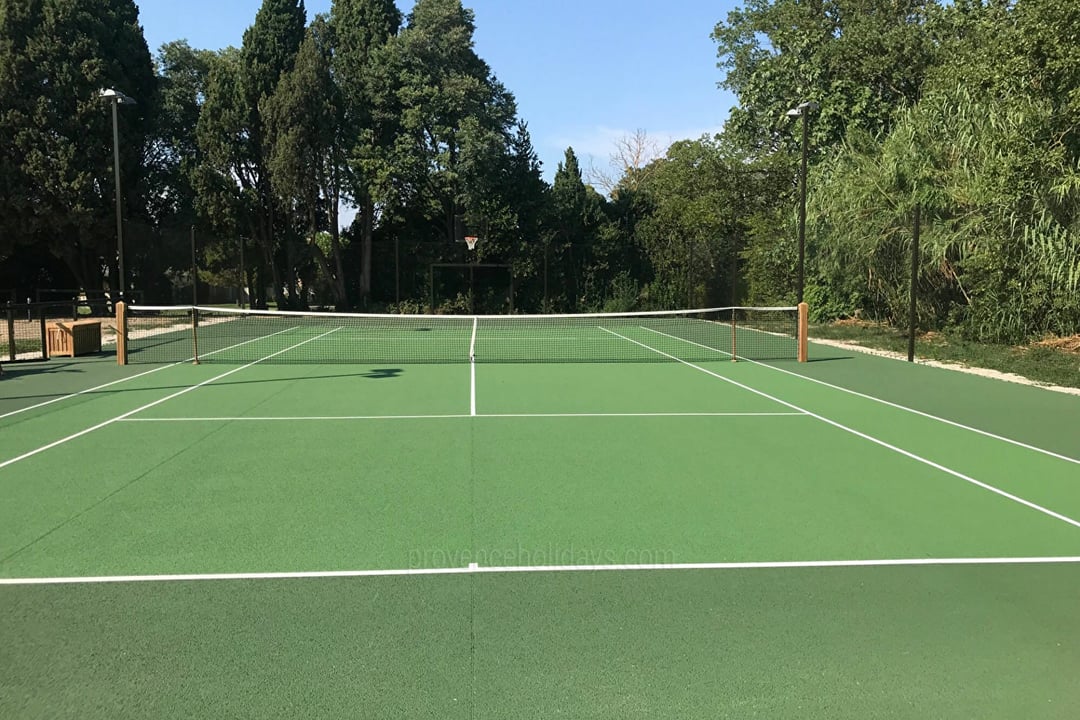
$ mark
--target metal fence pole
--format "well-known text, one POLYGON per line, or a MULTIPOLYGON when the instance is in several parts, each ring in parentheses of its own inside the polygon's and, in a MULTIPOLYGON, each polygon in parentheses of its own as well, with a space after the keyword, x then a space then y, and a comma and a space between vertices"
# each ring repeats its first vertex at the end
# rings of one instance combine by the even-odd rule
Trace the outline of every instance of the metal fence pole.
POLYGON ((197 293, 198 277, 198 271, 196 249, 196 230, 193 224, 190 229, 191 247, 192 277, 192 302, 193 306, 198 305, 197 293))
POLYGON ((914 220, 911 261, 911 276, 909 308, 908 362, 914 362, 917 319, 917 285, 919 266, 921 223, 921 207, 917 204, 914 210, 914 220))
POLYGON ((15 317, 13 304, 9 301, 7 304, 7 326, 8 336, 9 360, 15 362, 17 350, 15 335, 15 317))

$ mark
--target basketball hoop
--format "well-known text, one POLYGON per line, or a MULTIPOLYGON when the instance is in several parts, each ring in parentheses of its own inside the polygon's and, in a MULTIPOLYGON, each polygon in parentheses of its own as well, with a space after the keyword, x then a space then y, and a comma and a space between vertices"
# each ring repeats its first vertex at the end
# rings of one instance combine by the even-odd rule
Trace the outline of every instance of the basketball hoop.
POLYGON ((474 250, 480 238, 476 236, 465 236, 464 239, 466 243, 469 250, 474 250))

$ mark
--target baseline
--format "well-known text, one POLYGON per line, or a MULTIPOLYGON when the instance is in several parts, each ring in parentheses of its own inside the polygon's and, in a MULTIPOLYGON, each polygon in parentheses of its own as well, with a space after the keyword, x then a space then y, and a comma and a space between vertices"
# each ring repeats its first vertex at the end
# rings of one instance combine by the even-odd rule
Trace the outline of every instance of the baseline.
POLYGON ((936 558, 909 558, 852 560, 732 562, 712 563, 508 566, 481 566, 474 562, 465 567, 319 571, 183 574, 21 578, 0 578, 0 586, 62 585, 151 582, 177 582, 338 578, 497 574, 654 571, 789 569, 838 568, 1024 565, 1080 564, 1080 556, 1043 556, 1039 557, 936 558))

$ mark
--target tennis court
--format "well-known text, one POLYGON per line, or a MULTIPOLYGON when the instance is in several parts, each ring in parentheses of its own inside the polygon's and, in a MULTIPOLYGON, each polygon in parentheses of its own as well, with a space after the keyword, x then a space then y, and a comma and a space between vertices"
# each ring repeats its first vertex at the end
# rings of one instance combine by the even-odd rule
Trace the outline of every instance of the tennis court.
POLYGON ((233 317, 207 309, 196 323, 200 364, 188 363, 190 311, 132 313, 131 335, 128 367, 104 357, 7 369, 0 390, 0 711, 3 717, 663 717, 667 718, 1074 717, 1080 698, 1080 398, 811 345, 811 362, 798 364, 788 322, 742 313, 740 325, 688 314, 536 321, 463 318, 353 323, 328 315, 288 321, 280 315, 233 317))

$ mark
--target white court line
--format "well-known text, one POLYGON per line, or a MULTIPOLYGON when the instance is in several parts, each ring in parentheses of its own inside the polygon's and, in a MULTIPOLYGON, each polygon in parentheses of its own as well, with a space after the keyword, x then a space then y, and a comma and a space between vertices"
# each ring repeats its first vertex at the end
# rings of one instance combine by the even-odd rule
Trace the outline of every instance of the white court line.
MULTIPOLYGON (((936 421, 1055 458, 1080 465, 1080 459, 1068 456, 970 426, 922 411, 843 387, 759 361, 740 358, 741 360, 836 390, 936 421)), ((666 337, 682 341, 701 348, 721 353, 730 357, 731 353, 642 326, 644 330, 666 337)))
POLYGON ((151 374, 166 369, 176 366, 181 363, 173 363, 171 364, 156 368, 131 376, 123 378, 101 385, 59 397, 2 414, 0 414, 0 419, 2 419, 59 402, 107 388, 111 386, 151 374))
POLYGON ((629 342, 633 343, 707 374, 711 376, 808 415, 825 423, 957 478, 1078 528, 1080 527, 1079 521, 1017 496, 899 447, 788 402, 684 360, 609 330, 602 328, 608 332, 629 342))
POLYGON ((206 385, 306 344, 322 338, 342 329, 339 327, 315 337, 311 338, 242 366, 231 370, 162 398, 88 428, 13 458, 0 463, 1 469, 83 436, 92 432, 128 418, 136 414, 192 391, 206 385))
POLYGON ((472 562, 466 567, 323 571, 137 575, 16 578, 0 578, 0 586, 10 586, 166 582, 351 578, 375 577, 546 573, 656 571, 792 569, 973 566, 1080 564, 1079 556, 1048 557, 930 558, 915 558, 848 560, 740 562, 661 564, 562 565, 554 566, 482 566, 472 562))
POLYGON ((486 414, 470 415, 458 414, 408 415, 309 416, 251 416, 219 417, 136 417, 124 418, 122 422, 261 422, 285 421, 289 422, 320 421, 410 420, 429 420, 479 418, 630 418, 699 417, 808 417, 807 413, 797 412, 662 412, 658 413, 550 413, 486 414))
POLYGON ((471 415, 476 417, 476 367, 475 348, 477 333, 478 319, 474 316, 473 322, 469 353, 471 383, 470 384, 470 401, 471 415))
MULTIPOLYGON (((98 386, 16 410, 0 415, 1 419, 82 395, 90 393, 121 383, 141 377, 194 360, 194 356, 187 360, 176 362, 131 376, 123 378, 98 386)), ((236 344, 202 355, 208 357, 286 332, 292 328, 236 344)))
POLYGON ((476 407, 476 363, 472 360, 470 363, 470 374, 471 378, 470 387, 470 412, 471 416, 477 416, 476 407))
MULTIPOLYGON (((439 335, 432 333, 425 333, 423 337, 413 337, 401 335, 391 336, 370 336, 350 328, 350 337, 357 337, 364 341, 380 341, 400 343, 404 345, 430 345, 434 342, 443 342, 448 339, 456 339, 460 335, 456 332, 451 335, 439 335)), ((568 337, 517 336, 513 337, 499 337, 499 344, 526 343, 545 343, 554 341, 561 342, 581 342, 581 337, 568 337)))

